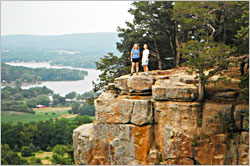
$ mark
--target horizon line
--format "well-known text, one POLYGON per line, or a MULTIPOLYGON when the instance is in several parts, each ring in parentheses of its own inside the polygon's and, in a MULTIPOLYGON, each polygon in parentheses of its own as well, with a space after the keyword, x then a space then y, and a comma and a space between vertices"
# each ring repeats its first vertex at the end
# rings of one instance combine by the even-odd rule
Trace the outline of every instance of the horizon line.
POLYGON ((2 35, 1 33, 1 36, 16 36, 20 35, 21 37, 21 35, 32 36, 58 36, 69 35, 84 34, 88 34, 103 33, 119 33, 117 32, 84 32, 80 33, 82 32, 76 32, 78 33, 73 33, 59 34, 23 34, 25 33, 21 34, 10 34, 2 35))

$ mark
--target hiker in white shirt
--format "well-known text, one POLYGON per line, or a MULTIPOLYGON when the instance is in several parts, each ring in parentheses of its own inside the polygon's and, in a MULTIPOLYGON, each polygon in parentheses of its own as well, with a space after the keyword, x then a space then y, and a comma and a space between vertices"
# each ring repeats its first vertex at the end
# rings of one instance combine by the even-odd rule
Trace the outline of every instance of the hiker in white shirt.
POLYGON ((144 73, 143 74, 147 76, 148 74, 148 66, 149 56, 149 52, 147 44, 144 44, 143 48, 144 47, 142 59, 142 65, 144 69, 144 73))

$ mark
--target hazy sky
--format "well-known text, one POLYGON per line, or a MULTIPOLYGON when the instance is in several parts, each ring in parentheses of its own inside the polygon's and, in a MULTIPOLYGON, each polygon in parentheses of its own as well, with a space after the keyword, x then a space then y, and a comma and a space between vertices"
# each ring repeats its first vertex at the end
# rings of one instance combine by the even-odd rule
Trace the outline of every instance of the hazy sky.
POLYGON ((46 2, 39 1, 35 1, 31 2, 27 1, 1 1, 1 35, 16 34, 25 34, 48 35, 55 35, 75 33, 102 32, 116 32, 118 26, 125 27, 125 21, 132 21, 133 16, 127 12, 131 5, 132 1, 104 1, 106 2, 98 1, 52 1, 53 2, 45 1, 46 2))

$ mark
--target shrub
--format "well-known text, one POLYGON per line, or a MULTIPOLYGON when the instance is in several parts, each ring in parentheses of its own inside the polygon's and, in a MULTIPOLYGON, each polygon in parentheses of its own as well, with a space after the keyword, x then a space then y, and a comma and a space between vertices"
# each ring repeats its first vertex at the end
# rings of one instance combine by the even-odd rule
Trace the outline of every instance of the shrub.
POLYGON ((49 145, 46 149, 47 152, 52 151, 52 149, 49 145))
POLYGON ((21 153, 22 157, 27 157, 32 156, 32 150, 29 150, 31 149, 27 146, 23 146, 21 150, 21 153))

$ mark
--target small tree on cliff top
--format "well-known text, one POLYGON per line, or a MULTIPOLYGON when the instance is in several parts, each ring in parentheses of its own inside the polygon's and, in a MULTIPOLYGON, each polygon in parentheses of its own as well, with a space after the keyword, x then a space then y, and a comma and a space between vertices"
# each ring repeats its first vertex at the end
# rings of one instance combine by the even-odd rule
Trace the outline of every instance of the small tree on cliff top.
POLYGON ((186 66, 188 66, 189 67, 187 71, 190 75, 194 73, 199 75, 195 76, 198 77, 200 82, 199 87, 199 94, 198 101, 203 101, 205 97, 205 86, 208 82, 208 79, 223 70, 227 68, 229 63, 229 60, 227 60, 230 55, 229 53, 230 47, 224 44, 212 43, 203 43, 192 40, 185 43, 183 43, 183 48, 182 46, 181 52, 185 55, 183 55, 187 60, 186 66), (206 71, 210 71, 206 74, 205 73, 206 71))
POLYGON ((181 52, 186 60, 187 59, 186 65, 188 68, 187 73, 191 74, 195 73, 200 82, 199 87, 199 94, 198 101, 203 101, 205 97, 205 86, 207 83, 209 78, 220 72, 228 67, 229 61, 230 51, 231 51, 230 47, 225 44, 214 41, 214 36, 216 29, 218 23, 216 15, 217 12, 223 12, 223 11, 218 3, 203 2, 176 2, 176 4, 174 7, 174 13, 173 17, 176 21, 180 23, 180 27, 185 29, 189 31, 190 36, 187 42, 183 43, 177 50, 181 52), (209 71, 207 75, 205 71, 209 71), (184 3, 187 5, 182 5, 184 3))

